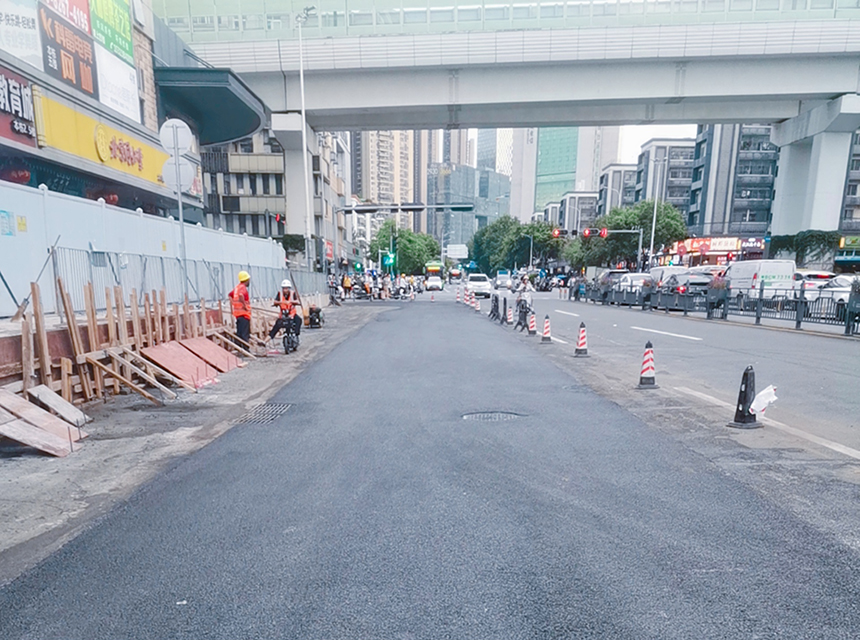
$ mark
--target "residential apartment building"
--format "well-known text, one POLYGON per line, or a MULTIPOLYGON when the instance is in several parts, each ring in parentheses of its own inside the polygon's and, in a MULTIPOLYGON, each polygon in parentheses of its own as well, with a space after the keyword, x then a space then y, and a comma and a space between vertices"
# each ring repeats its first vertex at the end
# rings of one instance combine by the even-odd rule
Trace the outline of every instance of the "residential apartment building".
POLYGON ((412 202, 414 198, 416 168, 414 164, 415 152, 415 136, 417 132, 411 131, 365 131, 352 133, 353 152, 351 167, 354 192, 362 201, 383 204, 412 202))
POLYGON ((846 182, 839 227, 842 236, 835 258, 835 270, 843 272, 860 272, 860 131, 856 131, 852 138, 852 151, 846 174, 846 182))
POLYGON ((656 199, 672 204, 686 220, 689 210, 696 140, 686 139, 652 139, 644 144, 638 159, 635 192, 637 202, 656 199))
POLYGON ((512 173, 513 157, 513 129, 505 128, 501 129, 482 129, 477 131, 477 149, 476 166, 480 169, 486 169, 506 175, 510 177, 512 173))
POLYGON ((607 214, 615 208, 632 206, 636 201, 637 164, 616 164, 606 165, 601 172, 598 185, 598 194, 597 215, 602 216, 607 214))
POLYGON ((576 178, 576 191, 598 191, 602 168, 617 162, 620 156, 620 142, 621 126, 605 126, 603 127, 579 127, 577 145, 576 178))
POLYGON ((557 224, 561 228, 579 232, 590 226, 598 216, 599 192, 593 191, 580 191, 565 193, 559 203, 557 224))
POLYGON ((700 125, 697 133, 689 209, 686 221, 690 232, 700 236, 765 236, 770 223, 779 150, 770 140, 771 126, 754 125, 700 125))

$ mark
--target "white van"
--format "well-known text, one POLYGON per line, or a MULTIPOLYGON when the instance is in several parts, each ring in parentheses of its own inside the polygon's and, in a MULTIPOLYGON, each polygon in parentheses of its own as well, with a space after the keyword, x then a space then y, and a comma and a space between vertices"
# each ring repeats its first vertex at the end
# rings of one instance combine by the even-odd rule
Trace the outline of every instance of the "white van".
POLYGON ((729 265, 724 276, 728 282, 732 297, 741 297, 751 299, 758 299, 762 281, 764 285, 764 298, 785 297, 790 298, 794 296, 796 266, 794 260, 751 260, 734 262, 729 265))

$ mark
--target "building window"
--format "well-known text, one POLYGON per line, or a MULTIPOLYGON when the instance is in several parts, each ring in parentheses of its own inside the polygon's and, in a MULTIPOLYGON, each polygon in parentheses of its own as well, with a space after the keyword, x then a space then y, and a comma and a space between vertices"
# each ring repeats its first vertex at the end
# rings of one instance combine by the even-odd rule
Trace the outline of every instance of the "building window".
POLYGON ((226 195, 231 195, 232 191, 231 190, 231 174, 224 174, 223 179, 224 191, 222 192, 226 195))
POLYGON ((695 149, 691 148, 671 148, 669 152, 669 158, 679 160, 690 160, 694 158, 695 149))
POLYGON ((192 17, 192 30, 195 32, 215 31, 215 20, 214 16, 210 15, 208 16, 196 16, 192 17))
POLYGON ((481 6, 469 6, 467 7, 459 7, 457 11, 457 16, 458 22, 481 21, 481 6))
POLYGON ((725 11, 725 0, 703 0, 703 12, 721 12, 725 11))
POLYGON ((243 16, 243 28, 245 31, 256 30, 262 30, 265 26, 265 19, 263 14, 252 14, 243 16))
POLYGON ((564 5, 560 3, 558 4, 544 4, 540 6, 540 18, 559 18, 564 17, 564 5))
POLYGON ((246 220, 247 216, 241 215, 237 216, 238 222, 238 233, 242 234, 246 232, 246 220))
POLYGON ((226 15, 224 16, 218 16, 218 31, 238 31, 240 22, 238 15, 226 15))
POLYGON ((349 22, 350 26, 362 26, 373 25, 373 13, 369 10, 351 10, 349 13, 349 22))
POLYGON ((853 171, 860 171, 860 158, 852 158, 850 165, 850 170, 853 171))
POLYGON ((275 185, 275 195, 283 195, 283 176, 279 174, 274 175, 275 185))
POLYGON ((178 17, 171 17, 167 18, 167 23, 170 28, 175 31, 189 31, 189 20, 188 16, 180 16, 178 17))
MULTIPOLYGON (((344 11, 331 11, 329 12, 323 12, 321 18, 323 27, 333 27, 344 26, 345 22, 344 11)), ((310 26, 310 19, 306 25, 306 26, 310 26)))
POLYGON ((692 169, 670 169, 668 175, 669 179, 692 179, 692 169))
POLYGON ((779 10, 779 0, 756 0, 756 9, 760 11, 769 10, 779 10))
POLYGON ((215 174, 210 174, 210 193, 216 193, 218 192, 217 181, 217 175, 215 174))
POLYGON ((279 30, 290 24, 289 14, 267 14, 266 19, 266 28, 269 30, 279 30))
POLYGON ((250 234, 254 236, 260 236, 260 229, 259 220, 262 216, 255 215, 251 215, 251 229, 250 234))
POLYGON ((843 219, 848 220, 860 220, 860 207, 849 207, 844 210, 843 219))
POLYGON ((249 191, 251 195, 257 195, 258 190, 257 187, 257 174, 248 174, 249 191))
POLYGON ((856 183, 850 183, 852 184, 848 184, 847 189, 846 195, 851 196, 857 196, 858 190, 858 184, 856 183))
POLYGON ((406 24, 410 24, 427 23, 427 10, 425 9, 404 8, 403 12, 404 22, 406 24))
POLYGON ((270 194, 270 186, 271 176, 263 173, 262 177, 262 192, 265 196, 270 194))
POLYGON ((240 198, 237 196, 228 196, 224 195, 226 196, 222 196, 222 210, 226 212, 236 212, 240 211, 240 198))
POLYGON ((537 17, 537 6, 534 4, 517 4, 513 6, 513 11, 512 15, 513 19, 532 19, 537 17))
POLYGON ((748 11, 752 10, 752 0, 730 0, 730 9, 733 11, 748 11))
POLYGON ((387 9, 383 10, 377 10, 376 19, 376 24, 400 24, 401 20, 400 11, 399 9, 387 9))
POLYGON ((509 20, 509 6, 491 6, 484 6, 484 20, 509 20))
POLYGON ((430 23, 449 23, 454 22, 454 8, 434 8, 430 10, 430 23))
POLYGON ((244 139, 237 143, 237 150, 242 153, 253 153, 253 139, 244 139))

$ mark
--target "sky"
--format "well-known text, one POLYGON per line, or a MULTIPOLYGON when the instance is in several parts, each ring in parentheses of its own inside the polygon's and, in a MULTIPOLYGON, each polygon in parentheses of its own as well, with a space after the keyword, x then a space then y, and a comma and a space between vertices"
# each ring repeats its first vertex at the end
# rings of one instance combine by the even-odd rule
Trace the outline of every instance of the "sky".
POLYGON ((635 164, 637 161, 641 145, 651 139, 659 137, 678 138, 696 138, 697 125, 637 125, 625 126, 621 127, 620 146, 620 163, 635 164))

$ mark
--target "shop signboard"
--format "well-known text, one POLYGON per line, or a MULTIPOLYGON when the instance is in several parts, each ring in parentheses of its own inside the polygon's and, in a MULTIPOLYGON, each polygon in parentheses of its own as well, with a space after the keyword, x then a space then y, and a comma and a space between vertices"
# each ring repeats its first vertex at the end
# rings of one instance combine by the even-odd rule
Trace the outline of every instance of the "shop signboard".
POLYGON ((765 247, 765 240, 762 238, 746 238, 741 241, 741 249, 745 251, 763 251, 765 247))
POLYGON ((131 24, 130 6, 128 0, 89 0, 89 5, 93 39, 106 49, 129 65, 134 65, 134 55, 131 24))
POLYGON ((37 0, 0 0, 0 50, 13 56, 39 70, 43 70, 42 55, 37 24, 37 0))
POLYGON ((98 43, 94 43, 95 56, 98 76, 99 99, 102 104, 122 114, 138 123, 141 121, 140 105, 137 82, 137 74, 135 69, 114 56, 98 43))
POLYGON ((49 75, 96 99, 99 95, 97 69, 92 39, 81 31, 69 27, 58 14, 45 6, 40 6, 38 10, 44 69, 49 75))
POLYGON ((41 144, 134 176, 159 186, 163 186, 161 170, 168 156, 163 150, 140 140, 135 136, 105 124, 64 104, 43 96, 38 102, 44 126, 39 132, 41 144))
POLYGON ((30 146, 36 147, 36 132, 31 83, 28 80, 0 65, 0 137, 30 146))
POLYGON ((710 253, 727 253, 736 251, 738 247, 738 237, 714 237, 710 238, 709 249, 710 253))
POLYGON ((326 240, 325 243, 325 256, 326 260, 331 261, 334 259, 334 251, 333 242, 326 240))
POLYGON ((91 35, 90 18, 90 13, 88 0, 42 0, 43 4, 48 7, 57 15, 87 35, 91 35))
POLYGON ((846 236, 841 239, 840 244, 840 248, 860 248, 860 236, 846 236))

